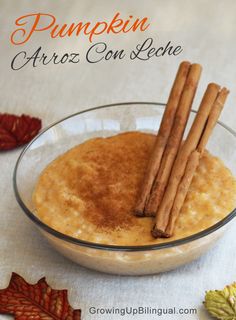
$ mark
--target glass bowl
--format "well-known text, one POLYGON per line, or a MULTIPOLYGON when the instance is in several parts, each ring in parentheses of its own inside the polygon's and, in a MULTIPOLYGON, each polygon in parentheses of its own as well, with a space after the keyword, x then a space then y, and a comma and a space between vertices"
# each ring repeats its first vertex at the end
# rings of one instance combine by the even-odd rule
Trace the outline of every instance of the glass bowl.
MULTIPOLYGON (((17 201, 23 210, 48 240, 57 250, 70 259, 86 267, 108 273, 128 275, 135 275, 154 274, 172 269, 196 259, 210 248, 223 233, 231 220, 236 216, 236 210, 228 214, 224 219, 207 229, 203 231, 185 238, 159 244, 139 246, 124 246, 106 245, 80 240, 59 232, 42 222, 34 213, 34 208, 32 202, 32 193, 36 182, 41 172, 51 161, 64 152, 88 139, 95 137, 106 137, 126 131, 132 131, 157 132, 164 110, 164 104, 147 102, 134 102, 130 103, 122 103, 102 106, 79 112, 53 124, 40 133, 23 151, 17 161, 14 172, 14 189, 17 201)), ((215 155, 220 157, 235 176, 236 150, 236 133, 222 123, 217 123, 216 127, 207 147, 215 155)), ((188 127, 191 123, 196 112, 191 111, 188 127)))

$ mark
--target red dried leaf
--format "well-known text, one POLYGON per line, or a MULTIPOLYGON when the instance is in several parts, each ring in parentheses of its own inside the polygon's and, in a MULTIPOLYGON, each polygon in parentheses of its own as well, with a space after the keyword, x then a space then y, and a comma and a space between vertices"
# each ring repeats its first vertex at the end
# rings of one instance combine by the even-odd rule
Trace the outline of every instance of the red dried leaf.
POLYGON ((13 115, 4 113, 6 114, 0 114, 0 150, 9 150, 30 142, 38 133, 40 131, 42 124, 40 119, 31 117, 24 114, 20 116, 13 115))
POLYGON ((54 290, 49 286, 44 278, 43 278, 33 285, 27 283, 22 277, 13 272, 8 288, 0 290, 0 314, 9 314, 14 316, 16 320, 25 320, 30 319, 39 320, 44 319, 51 320, 81 320, 81 309, 74 310, 69 304, 67 294, 67 290, 54 290))

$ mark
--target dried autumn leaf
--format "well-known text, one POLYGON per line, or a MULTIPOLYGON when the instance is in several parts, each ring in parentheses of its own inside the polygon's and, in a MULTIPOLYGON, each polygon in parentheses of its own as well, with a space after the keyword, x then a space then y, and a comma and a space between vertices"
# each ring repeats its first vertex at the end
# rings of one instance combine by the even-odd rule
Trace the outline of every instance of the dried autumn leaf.
POLYGON ((30 319, 39 320, 43 319, 48 320, 81 320, 81 310, 74 310, 69 304, 67 296, 67 290, 55 290, 50 287, 45 280, 45 278, 40 279, 36 284, 32 285, 27 283, 22 277, 13 272, 8 288, 0 290, 0 314, 9 314, 14 316, 16 320, 25 320, 30 319))
POLYGON ((231 285, 226 286, 223 290, 218 290, 210 291, 206 292, 204 304, 209 313, 214 317, 221 320, 235 320, 236 318, 236 283, 234 283, 231 285))
POLYGON ((37 118, 34 118, 24 114, 20 116, 9 114, 3 113, 5 114, 0 114, 0 150, 9 150, 25 144, 31 141, 38 133, 42 126, 41 120, 37 118))

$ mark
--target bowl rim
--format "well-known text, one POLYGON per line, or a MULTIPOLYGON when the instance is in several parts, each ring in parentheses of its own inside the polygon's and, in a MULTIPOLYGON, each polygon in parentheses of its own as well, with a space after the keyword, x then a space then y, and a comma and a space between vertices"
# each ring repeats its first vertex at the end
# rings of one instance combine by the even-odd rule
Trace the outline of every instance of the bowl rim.
MULTIPOLYGON (((78 239, 60 232, 47 225, 33 214, 24 203, 20 195, 17 184, 17 176, 18 168, 25 154, 30 147, 40 136, 58 124, 76 116, 96 110, 120 106, 137 105, 152 105, 164 108, 166 103, 138 101, 140 102, 122 102, 103 105, 86 109, 72 114, 52 123, 42 130, 31 142, 26 145, 20 154, 16 162, 13 173, 13 188, 16 199, 19 205, 31 221, 33 221, 36 225, 40 229, 61 240, 85 247, 102 250, 109 251, 138 252, 143 251, 167 249, 186 244, 204 237, 220 229, 233 219, 236 215, 236 208, 224 218, 208 228, 192 235, 179 239, 156 244, 132 246, 112 245, 97 243, 78 239)), ((217 123, 236 138, 236 132, 232 129, 220 121, 217 121, 217 123)), ((192 108, 191 113, 197 113, 192 108)))

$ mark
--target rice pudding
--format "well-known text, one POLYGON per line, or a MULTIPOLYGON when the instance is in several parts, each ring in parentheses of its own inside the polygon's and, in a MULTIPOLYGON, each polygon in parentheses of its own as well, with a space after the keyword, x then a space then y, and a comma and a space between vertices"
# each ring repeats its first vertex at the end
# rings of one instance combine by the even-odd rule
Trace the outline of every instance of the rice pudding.
MULTIPOLYGON (((40 176, 34 191, 33 198, 36 214, 43 222, 61 233, 80 239, 103 244, 124 245, 132 246, 153 244, 165 242, 171 240, 161 238, 157 239, 153 238, 150 231, 154 220, 150 217, 140 218, 136 217, 133 213, 138 194, 155 141, 156 135, 139 132, 127 132, 107 138, 97 138, 89 140, 77 146, 60 156, 47 166, 40 176)), ((177 222, 172 240, 180 239, 201 231, 221 220, 235 208, 236 200, 236 182, 229 169, 225 167, 221 160, 213 156, 209 152, 205 151, 195 174, 177 222)))

